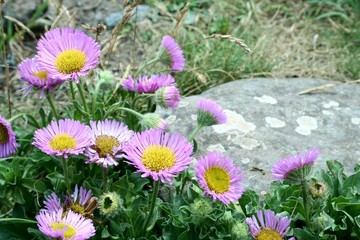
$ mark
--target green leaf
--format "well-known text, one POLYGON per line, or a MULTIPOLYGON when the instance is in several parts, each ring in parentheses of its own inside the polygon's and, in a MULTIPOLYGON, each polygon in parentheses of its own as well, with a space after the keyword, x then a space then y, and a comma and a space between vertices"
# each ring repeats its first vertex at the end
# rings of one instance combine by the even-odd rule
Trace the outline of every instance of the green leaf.
POLYGON ((28 219, 16 218, 0 218, 0 222, 5 222, 20 223, 30 223, 37 224, 37 221, 32 220, 28 219))
POLYGON ((347 178, 346 179, 343 184, 342 191, 342 195, 346 196, 348 195, 349 187, 350 189, 354 188, 360 191, 360 171, 358 171, 358 172, 352 175, 347 178))
POLYGON ((297 240, 318 240, 319 238, 315 235, 311 233, 304 229, 296 228, 294 230, 293 228, 294 234, 297 240))

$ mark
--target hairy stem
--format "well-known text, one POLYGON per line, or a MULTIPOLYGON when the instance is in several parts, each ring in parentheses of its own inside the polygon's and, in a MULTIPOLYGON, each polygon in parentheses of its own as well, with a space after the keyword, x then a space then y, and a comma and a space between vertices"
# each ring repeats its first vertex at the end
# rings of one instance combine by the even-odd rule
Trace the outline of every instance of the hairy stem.
POLYGON ((56 120, 58 121, 59 119, 58 114, 55 107, 53 99, 49 91, 46 91, 46 97, 50 105, 52 111, 56 120))
POLYGON ((153 193, 150 205, 150 209, 147 217, 143 228, 143 232, 145 233, 153 213, 153 212, 159 189, 160 181, 158 180, 159 181, 154 181, 154 186, 153 193))

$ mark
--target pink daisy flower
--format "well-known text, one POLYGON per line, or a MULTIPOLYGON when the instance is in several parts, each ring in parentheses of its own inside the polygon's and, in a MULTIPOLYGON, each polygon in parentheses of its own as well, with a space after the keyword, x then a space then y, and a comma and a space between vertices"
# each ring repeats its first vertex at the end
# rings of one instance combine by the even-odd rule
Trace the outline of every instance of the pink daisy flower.
POLYGON ((91 134, 91 146, 87 148, 85 154, 88 158, 87 163, 96 163, 103 166, 105 168, 112 165, 118 165, 118 162, 115 160, 123 157, 122 149, 132 137, 134 133, 133 131, 129 130, 125 124, 115 121, 106 119, 106 120, 97 122, 93 121, 90 122, 91 134))
POLYGON ((15 153, 17 149, 18 145, 15 138, 15 134, 10 123, 4 118, 0 115, 0 158, 3 158, 8 157, 15 153))
POLYGON ((160 88, 166 86, 174 86, 175 82, 174 78, 170 75, 166 74, 161 74, 157 75, 153 75, 149 78, 146 76, 141 76, 137 79, 132 79, 134 78, 130 77, 127 79, 123 80, 122 85, 124 89, 131 91, 135 91, 139 93, 153 93, 160 88))
POLYGON ((155 99, 157 103, 161 106, 165 108, 171 108, 176 109, 179 104, 181 96, 180 97, 180 92, 178 88, 174 86, 166 86, 159 89, 155 92, 155 99))
POLYGON ((215 202, 216 198, 225 204, 229 204, 231 202, 236 202, 241 196, 245 190, 241 183, 243 179, 243 175, 241 172, 240 168, 234 166, 233 161, 228 157, 224 156, 220 153, 216 152, 211 152, 213 153, 209 153, 204 157, 200 157, 200 159, 197 163, 195 169, 196 178, 200 186, 205 192, 205 194, 210 195, 215 202))
POLYGON ((160 180, 164 182, 172 183, 171 179, 179 173, 187 168, 192 161, 191 155, 193 150, 192 145, 188 140, 176 132, 170 136, 170 134, 159 129, 152 129, 140 133, 136 133, 125 149, 126 157, 128 159, 128 163, 134 166, 138 169, 136 172, 142 173, 141 177, 152 177, 154 181, 160 180))
POLYGON ((58 239, 67 240, 84 240, 89 238, 95 235, 95 228, 91 220, 71 211, 66 212, 63 217, 63 209, 59 209, 61 210, 52 212, 42 211, 35 217, 38 223, 38 228, 45 236, 58 239))
POLYGON ((197 120, 199 125, 205 126, 209 126, 226 123, 227 119, 226 115, 222 107, 217 104, 213 101, 205 98, 200 98, 197 103, 198 112, 198 116, 197 120))
POLYGON ((70 119, 62 119, 57 122, 53 121, 46 127, 35 131, 33 145, 39 148, 43 152, 51 155, 62 156, 67 159, 69 154, 73 155, 77 155, 83 153, 86 147, 90 146, 91 142, 90 135, 90 131, 89 127, 83 124, 78 121, 70 119))
POLYGON ((99 63, 100 49, 99 44, 95 42, 95 40, 86 35, 83 31, 74 29, 69 27, 62 28, 58 28, 48 31, 39 41, 37 46, 38 54, 38 59, 40 67, 47 72, 48 76, 52 78, 65 80, 74 79, 77 84, 79 82, 78 77, 87 75, 88 71, 96 67, 99 63))
POLYGON ((60 79, 49 78, 46 70, 44 70, 39 66, 37 58, 36 57, 34 58, 29 58, 22 61, 18 66, 18 72, 20 76, 20 79, 28 83, 30 85, 27 87, 26 96, 30 91, 33 87, 41 89, 40 90, 40 98, 42 98, 44 94, 44 90, 53 90, 56 86, 60 85, 64 81, 60 79))
POLYGON ((162 45, 166 50, 170 57, 171 63, 171 70, 174 72, 182 71, 184 69, 185 63, 185 59, 183 55, 183 52, 180 47, 176 42, 173 37, 166 35, 168 36, 164 36, 162 40, 162 45))
MULTIPOLYGON (((245 222, 250 227, 250 232, 254 239, 266 239, 283 240, 290 228, 291 219, 284 217, 277 217, 273 211, 269 210, 259 210, 256 215, 254 215, 250 218, 246 218, 245 222)), ((296 238, 290 238, 294 240, 296 238)))
POLYGON ((306 152, 306 153, 295 156, 290 156, 286 158, 280 160, 272 166, 272 170, 273 180, 276 181, 280 180, 285 179, 292 181, 297 181, 303 179, 308 176, 311 170, 311 167, 320 154, 319 150, 315 149, 306 152))

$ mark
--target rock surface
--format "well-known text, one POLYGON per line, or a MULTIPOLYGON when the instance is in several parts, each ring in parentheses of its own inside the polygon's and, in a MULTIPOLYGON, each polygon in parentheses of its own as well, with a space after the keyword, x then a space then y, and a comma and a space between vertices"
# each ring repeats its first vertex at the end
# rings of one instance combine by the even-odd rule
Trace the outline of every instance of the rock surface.
POLYGON ((196 125, 196 101, 201 97, 212 99, 224 108, 228 118, 227 124, 203 128, 196 138, 199 150, 196 157, 209 151, 219 151, 231 157, 237 165, 241 167, 245 175, 245 186, 265 195, 272 179, 271 172, 271 165, 280 159, 314 148, 318 148, 321 154, 315 165, 315 169, 326 168, 326 160, 339 160, 345 164, 347 173, 352 172, 355 162, 359 163, 360 153, 359 147, 360 125, 360 107, 357 97, 360 91, 360 86, 353 84, 346 84, 318 79, 262 79, 257 79, 240 80, 221 85, 209 90, 198 96, 185 97, 177 110, 159 109, 158 111, 167 121, 169 131, 177 131, 188 137, 196 125), (298 93, 320 86, 320 90, 302 94, 298 93))

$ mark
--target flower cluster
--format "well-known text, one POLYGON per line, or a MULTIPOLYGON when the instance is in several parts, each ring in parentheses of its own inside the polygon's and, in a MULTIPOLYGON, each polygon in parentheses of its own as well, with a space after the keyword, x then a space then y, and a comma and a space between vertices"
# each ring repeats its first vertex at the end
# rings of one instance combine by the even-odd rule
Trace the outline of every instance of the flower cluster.
MULTIPOLYGON (((219 152, 210 152, 197 158, 195 154, 196 146, 192 144, 197 133, 203 127, 227 123, 227 117, 223 108, 211 99, 200 98, 197 103, 197 126, 188 139, 177 132, 170 133, 165 130, 166 122, 157 114, 152 111, 141 113, 129 108, 125 108, 123 104, 115 103, 98 115, 94 114, 97 110, 96 95, 93 99, 93 112, 87 111, 85 99, 83 110, 74 104, 75 109, 81 113, 81 121, 57 116, 47 126, 36 130, 32 144, 45 154, 60 158, 64 164, 63 169, 68 195, 59 197, 56 193, 51 193, 44 201, 44 206, 36 217, 40 231, 46 236, 55 239, 88 239, 95 235, 94 210, 99 207, 99 212, 103 218, 115 218, 120 216, 124 219, 130 216, 125 205, 134 199, 120 195, 118 191, 106 188, 108 183, 118 186, 121 181, 107 180, 108 168, 114 169, 113 176, 117 176, 130 169, 143 178, 149 178, 154 184, 149 213, 142 229, 142 235, 146 231, 156 204, 162 204, 156 201, 159 191, 159 185, 164 184, 175 189, 176 195, 191 187, 198 194, 189 209, 196 214, 189 218, 200 224, 211 214, 215 212, 216 204, 230 208, 238 203, 245 191, 243 183, 244 174, 231 158, 219 152), (73 156, 77 159, 82 159, 92 172, 103 170, 103 191, 98 201, 91 191, 76 185, 72 194, 67 172, 67 164, 73 156), (109 113, 123 110, 133 114, 139 118, 133 126, 116 120, 122 113, 112 115, 109 113)), ((18 67, 20 78, 28 84, 27 92, 32 88, 40 88, 40 97, 67 81, 79 83, 80 77, 86 75, 99 64, 100 45, 82 31, 64 27, 48 31, 38 42, 36 57, 24 60, 18 67)), ((186 60, 180 47, 171 36, 164 36, 161 45, 165 54, 145 64, 133 75, 128 77, 118 84, 121 93, 126 89, 134 99, 152 97, 147 104, 152 106, 156 104, 165 108, 178 108, 180 100, 180 90, 176 87, 175 73, 184 70, 186 60), (167 73, 158 73, 151 75, 140 75, 142 69, 161 60, 168 66, 167 73)), ((246 238, 251 236, 255 239, 284 239, 289 232, 291 219, 287 217, 280 217, 270 210, 259 210, 256 214, 242 222, 232 223, 234 214, 226 210, 219 221, 232 225, 230 234, 236 238, 246 238)), ((274 181, 287 180, 303 184, 310 173, 310 169, 320 152, 315 148, 301 155, 285 158, 274 164, 272 170, 274 181)), ((15 135, 9 122, 0 116, 0 158, 11 156, 16 152, 17 146, 15 135)), ((311 191, 319 197, 325 195, 327 187, 318 183, 311 191), (316 186, 322 186, 321 193, 316 186)), ((106 73, 102 78, 114 79, 113 75, 106 73)), ((123 121, 130 123, 124 116, 123 121)), ((146 105, 141 102, 141 109, 146 105)), ((100 83, 95 89, 100 89, 100 83)), ((94 185, 99 185, 95 180, 94 185)))

